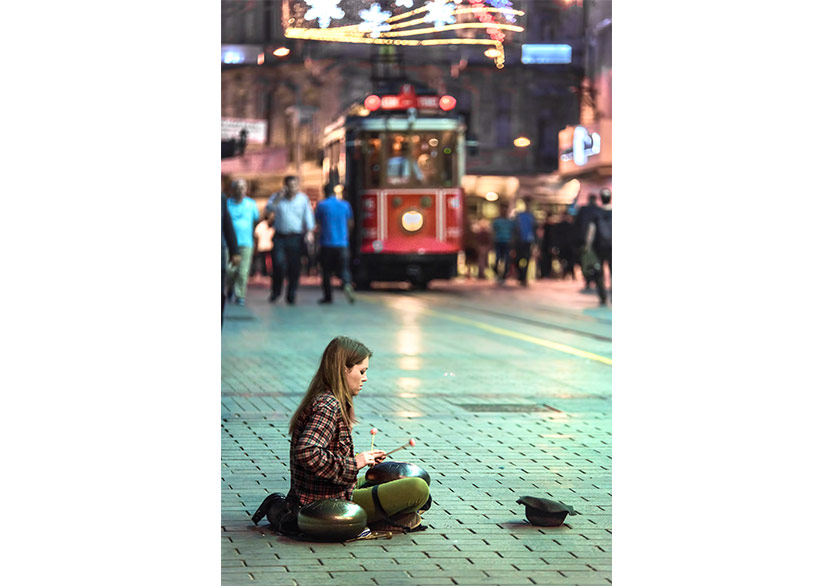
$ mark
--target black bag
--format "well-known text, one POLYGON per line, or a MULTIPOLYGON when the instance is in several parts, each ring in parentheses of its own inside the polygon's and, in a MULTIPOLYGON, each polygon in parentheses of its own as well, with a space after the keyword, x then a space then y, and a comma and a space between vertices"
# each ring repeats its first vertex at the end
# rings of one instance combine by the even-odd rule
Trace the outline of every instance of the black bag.
POLYGON ((297 521, 298 514, 300 507, 298 502, 294 499, 287 499, 282 493, 272 493, 266 497, 251 519, 256 526, 265 515, 272 529, 283 535, 290 536, 298 536, 300 532, 297 521))

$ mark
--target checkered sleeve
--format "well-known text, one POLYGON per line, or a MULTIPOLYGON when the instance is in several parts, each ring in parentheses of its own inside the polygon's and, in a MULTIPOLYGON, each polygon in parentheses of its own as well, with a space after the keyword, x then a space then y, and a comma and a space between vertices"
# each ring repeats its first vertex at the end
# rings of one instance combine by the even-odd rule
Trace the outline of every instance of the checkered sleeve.
POLYGON ((352 448, 350 432, 344 422, 336 399, 331 396, 328 400, 317 401, 306 424, 293 448, 293 456, 301 467, 312 476, 343 486, 353 486, 357 479, 358 470, 352 448))

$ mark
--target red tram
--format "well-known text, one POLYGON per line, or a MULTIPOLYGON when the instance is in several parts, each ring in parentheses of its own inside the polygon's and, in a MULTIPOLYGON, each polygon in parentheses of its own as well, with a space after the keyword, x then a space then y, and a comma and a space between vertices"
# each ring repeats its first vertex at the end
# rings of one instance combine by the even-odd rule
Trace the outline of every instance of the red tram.
POLYGON ((429 91, 416 90, 414 85, 405 83, 387 95, 370 95, 360 104, 356 104, 325 130, 323 169, 326 180, 343 185, 343 198, 353 206, 356 225, 351 241, 352 271, 357 288, 369 288, 371 281, 409 281, 417 288, 425 288, 431 279, 446 279, 456 276, 459 252, 462 248, 464 200, 461 182, 465 166, 465 123, 453 112, 456 99, 429 91))

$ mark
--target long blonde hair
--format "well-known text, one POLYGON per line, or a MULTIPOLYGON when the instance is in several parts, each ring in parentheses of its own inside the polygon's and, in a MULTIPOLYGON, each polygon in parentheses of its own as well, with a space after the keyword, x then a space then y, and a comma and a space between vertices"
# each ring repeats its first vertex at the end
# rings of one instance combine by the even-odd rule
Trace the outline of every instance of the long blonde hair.
POLYGON ((353 406, 353 396, 348 387, 345 368, 349 369, 366 359, 371 357, 372 353, 364 344, 347 337, 337 336, 328 345, 324 351, 317 371, 310 383, 305 395, 290 421, 289 429, 292 436, 301 415, 318 396, 329 391, 335 396, 339 403, 343 419, 350 429, 356 421, 353 406))

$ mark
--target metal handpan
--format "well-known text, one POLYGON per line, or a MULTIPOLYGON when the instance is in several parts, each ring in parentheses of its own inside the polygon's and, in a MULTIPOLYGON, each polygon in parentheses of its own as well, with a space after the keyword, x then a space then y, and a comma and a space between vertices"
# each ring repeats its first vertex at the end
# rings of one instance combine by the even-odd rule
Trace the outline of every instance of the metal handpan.
POLYGON ((323 499, 306 505, 299 510, 298 517, 298 526, 304 536, 323 541, 344 541, 357 536, 364 530, 367 524, 367 515, 364 509, 358 505, 350 501, 338 499, 323 499))
POLYGON ((519 504, 524 504, 526 508, 526 517, 532 525, 543 526, 558 526, 563 523, 567 515, 573 515, 577 514, 574 508, 561 502, 537 497, 524 496, 515 501, 519 504))
POLYGON ((430 482, 430 476, 425 470, 414 464, 402 462, 387 461, 376 465, 366 472, 364 487, 369 487, 388 482, 402 478, 417 477, 422 478, 429 486, 430 482))

